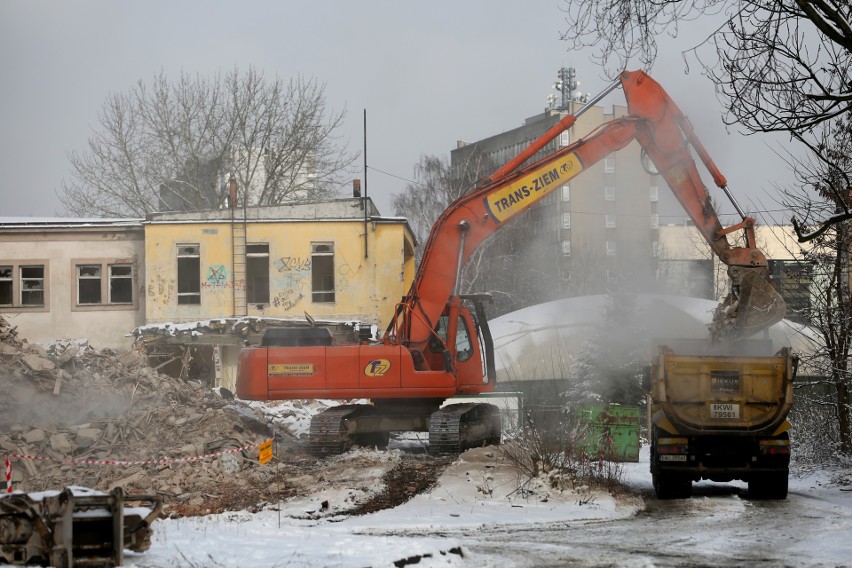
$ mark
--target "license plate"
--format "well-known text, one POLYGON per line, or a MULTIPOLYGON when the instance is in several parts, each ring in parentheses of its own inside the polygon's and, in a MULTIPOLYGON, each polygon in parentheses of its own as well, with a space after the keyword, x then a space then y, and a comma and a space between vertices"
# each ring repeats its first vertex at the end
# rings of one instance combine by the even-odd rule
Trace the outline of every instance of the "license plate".
POLYGON ((711 418, 718 419, 739 419, 740 415, 740 404, 720 403, 713 403, 711 406, 711 418))
POLYGON ((687 455, 659 455, 659 461, 672 462, 687 462, 687 455))

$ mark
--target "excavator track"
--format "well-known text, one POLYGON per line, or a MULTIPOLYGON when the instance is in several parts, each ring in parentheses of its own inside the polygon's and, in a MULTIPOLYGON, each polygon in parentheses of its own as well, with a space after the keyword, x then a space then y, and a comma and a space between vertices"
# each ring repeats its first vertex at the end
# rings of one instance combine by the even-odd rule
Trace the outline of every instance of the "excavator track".
POLYGON ((440 454, 459 453, 469 448, 491 444, 499 444, 501 435, 499 408, 490 404, 466 403, 449 405, 433 413, 430 418, 429 425, 429 454, 440 454))
POLYGON ((308 450, 310 454, 319 457, 342 454, 352 447, 354 441, 347 433, 345 421, 358 415, 368 405, 342 405, 328 409, 312 417, 310 426, 308 450))

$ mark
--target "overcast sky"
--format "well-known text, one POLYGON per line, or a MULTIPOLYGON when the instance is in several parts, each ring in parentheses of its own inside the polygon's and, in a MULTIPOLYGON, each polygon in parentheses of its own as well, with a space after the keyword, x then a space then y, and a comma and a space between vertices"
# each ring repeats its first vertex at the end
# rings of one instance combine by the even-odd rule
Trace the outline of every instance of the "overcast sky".
MULTIPOLYGON (((413 177, 414 166, 423 154, 447 156, 459 139, 473 141, 516 127, 526 118, 542 111, 560 66, 577 67, 582 90, 594 93, 608 84, 601 70, 592 64, 588 53, 569 53, 559 36, 566 26, 557 0, 515 1, 483 0, 412 2, 399 0, 251 1, 244 2, 147 0, 138 2, 4 0, 0 2, 0 172, 3 176, 1 216, 50 216, 63 213, 56 194, 71 174, 66 152, 84 149, 108 93, 128 91, 140 78, 147 83, 162 70, 172 77, 182 71, 205 74, 253 66, 270 78, 302 75, 324 83, 330 108, 348 110, 343 135, 352 150, 363 150, 363 113, 367 113, 368 192, 384 215, 392 214, 390 199, 413 177)), ((763 138, 725 131, 712 84, 692 67, 688 75, 678 53, 695 35, 670 45, 651 73, 686 113, 745 208, 752 210, 778 207, 771 199, 772 185, 790 183, 786 167, 763 138)), ((607 102, 623 103, 619 90, 607 102)), ((721 204, 722 213, 734 211, 721 204)))

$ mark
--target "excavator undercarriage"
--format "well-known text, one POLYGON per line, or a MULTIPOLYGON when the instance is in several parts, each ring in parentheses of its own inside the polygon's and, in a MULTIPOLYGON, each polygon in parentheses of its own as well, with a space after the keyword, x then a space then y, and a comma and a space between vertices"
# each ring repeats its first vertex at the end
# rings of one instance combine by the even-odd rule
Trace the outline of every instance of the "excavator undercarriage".
POLYGON ((478 403, 458 403, 440 407, 441 399, 413 400, 379 400, 371 404, 348 404, 330 408, 314 416, 311 422, 308 449, 311 454, 320 457, 341 454, 356 446, 386 448, 391 432, 400 431, 428 432, 428 451, 432 454, 459 453, 469 448, 500 443, 501 429, 499 409, 492 404, 478 403))

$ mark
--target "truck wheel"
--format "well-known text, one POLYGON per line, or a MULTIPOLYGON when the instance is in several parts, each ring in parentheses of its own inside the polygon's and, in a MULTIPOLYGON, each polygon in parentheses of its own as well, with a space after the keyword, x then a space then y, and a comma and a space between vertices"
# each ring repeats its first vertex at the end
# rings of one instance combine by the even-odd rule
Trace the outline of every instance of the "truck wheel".
POLYGON ((757 475, 748 480, 748 486, 749 496, 755 499, 768 499, 777 500, 786 499, 788 492, 788 472, 770 472, 757 475))

